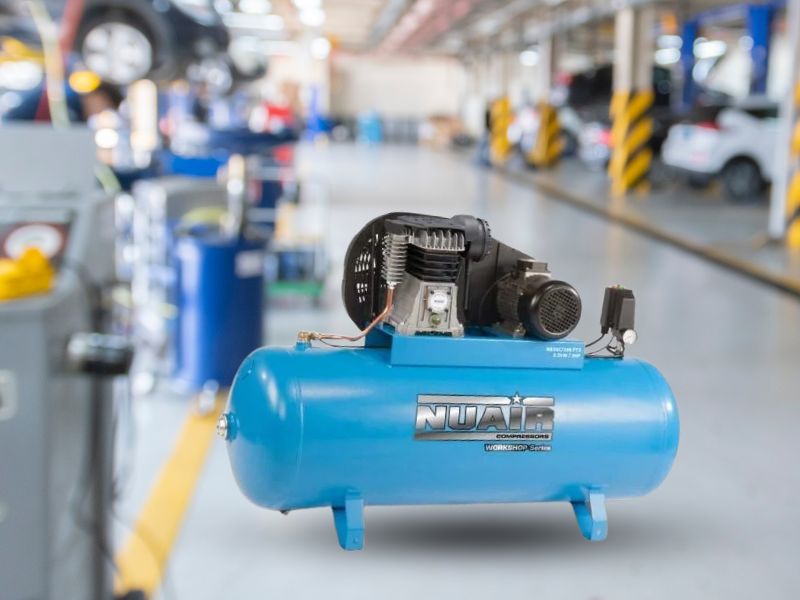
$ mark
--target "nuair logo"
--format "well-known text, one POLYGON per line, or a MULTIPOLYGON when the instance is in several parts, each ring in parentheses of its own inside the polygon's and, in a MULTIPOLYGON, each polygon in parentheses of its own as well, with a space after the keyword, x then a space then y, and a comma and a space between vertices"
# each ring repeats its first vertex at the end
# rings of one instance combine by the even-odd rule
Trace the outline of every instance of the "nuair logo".
POLYGON ((435 441, 500 440, 551 441, 553 434, 555 401, 553 397, 543 396, 521 396, 518 392, 511 396, 418 395, 416 416, 415 439, 435 441))

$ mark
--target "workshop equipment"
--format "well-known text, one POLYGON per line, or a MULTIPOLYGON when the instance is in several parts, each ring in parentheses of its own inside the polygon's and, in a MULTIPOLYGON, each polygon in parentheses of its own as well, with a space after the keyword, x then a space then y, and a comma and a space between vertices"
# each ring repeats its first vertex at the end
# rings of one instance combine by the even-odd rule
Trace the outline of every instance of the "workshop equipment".
POLYGON ((177 348, 177 286, 176 229, 190 214, 224 212, 226 201, 224 186, 212 179, 171 176, 136 182, 132 196, 122 195, 117 203, 117 229, 119 252, 126 262, 119 269, 131 279, 132 329, 137 348, 137 358, 133 373, 134 389, 137 393, 149 391, 155 386, 158 377, 169 377, 175 372, 177 348))
POLYGON ((178 265, 176 354, 174 380, 181 389, 199 391, 210 381, 222 387, 229 386, 241 361, 263 343, 262 319, 264 291, 264 243, 262 239, 239 236, 230 237, 213 230, 197 231, 180 237, 175 248, 178 265))
POLYGON ((232 468, 240 488, 255 504, 282 511, 331 505, 340 544, 345 550, 362 548, 365 505, 435 504, 570 501, 584 536, 592 541, 606 538, 605 498, 644 495, 664 480, 676 454, 679 430, 677 407, 668 385, 652 365, 624 357, 625 345, 635 342, 633 292, 617 286, 606 289, 600 338, 589 345, 566 338, 579 322, 582 301, 573 286, 552 276, 547 265, 492 238, 486 222, 469 216, 443 218, 394 212, 369 222, 356 236, 346 254, 342 296, 349 316, 363 331, 351 336, 302 331, 294 348, 262 348, 247 358, 239 370, 218 429, 227 441, 232 468), (364 347, 338 346, 364 338, 364 347))
POLYGON ((241 361, 263 343, 262 313, 264 296, 264 265, 265 239, 249 231, 247 217, 248 195, 248 178, 246 160, 236 154, 228 163, 226 181, 227 209, 219 227, 198 226, 181 233, 176 243, 177 285, 176 383, 185 390, 200 391, 210 385, 214 388, 229 386, 241 361))
MULTIPOLYGON (((108 335, 108 314, 103 291, 113 280, 113 203, 109 196, 72 184, 81 173, 70 173, 56 193, 57 179, 46 177, 48 189, 0 194, 0 321, 0 557, 1 596, 5 600, 76 598, 106 600, 112 597, 108 516, 112 500, 113 430, 111 383, 105 376, 127 373, 132 357, 130 345, 122 338, 108 335)), ((57 144, 34 147, 44 165, 72 158, 61 154, 57 144)), ((84 137, 91 142, 91 132, 54 132, 57 137, 78 135, 78 150, 84 137)))

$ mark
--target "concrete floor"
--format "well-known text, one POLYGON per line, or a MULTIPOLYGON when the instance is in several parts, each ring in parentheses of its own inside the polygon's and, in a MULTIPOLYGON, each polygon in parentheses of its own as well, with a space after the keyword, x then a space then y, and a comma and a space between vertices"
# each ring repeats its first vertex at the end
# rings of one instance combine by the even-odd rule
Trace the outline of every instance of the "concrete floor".
POLYGON ((610 198, 608 177, 604 171, 591 170, 575 157, 562 160, 556 169, 538 173, 526 168, 514 170, 530 181, 554 185, 602 208, 622 211, 632 217, 640 219, 662 230, 668 234, 723 254, 738 262, 743 261, 771 275, 790 278, 800 286, 800 250, 792 250, 777 242, 769 242, 767 232, 769 207, 768 190, 750 202, 736 202, 727 200, 719 182, 713 182, 707 189, 699 190, 690 188, 682 178, 669 175, 661 164, 661 180, 652 186, 651 194, 643 195, 634 193, 625 198, 610 198))
MULTIPOLYGON (((349 554, 338 548, 329 510, 299 511, 286 516, 252 507, 239 492, 229 470, 223 443, 216 444, 170 562, 162 597, 168 600, 284 598, 316 599, 483 598, 500 595, 593 600, 800 598, 800 518, 796 502, 800 494, 800 435, 800 302, 710 264, 542 196, 536 190, 474 168, 459 159, 418 149, 336 146, 320 149, 305 148, 300 155, 302 169, 328 186, 331 201, 330 246, 334 267, 322 312, 304 306, 274 310, 268 315, 272 344, 289 344, 300 327, 353 331, 338 298, 341 257, 351 237, 370 217, 396 209, 444 214, 473 213, 488 219, 495 237, 550 262, 553 273, 579 287, 586 311, 577 336, 595 338, 604 286, 618 282, 636 290, 639 341, 630 353, 658 365, 673 387, 681 409, 682 441, 673 471, 660 488, 647 497, 609 502, 609 539, 596 545, 583 541, 567 504, 394 508, 367 508, 366 550, 349 554)), ((134 474, 122 512, 134 515, 179 427, 183 409, 174 397, 140 401, 134 410, 138 429, 134 474)))

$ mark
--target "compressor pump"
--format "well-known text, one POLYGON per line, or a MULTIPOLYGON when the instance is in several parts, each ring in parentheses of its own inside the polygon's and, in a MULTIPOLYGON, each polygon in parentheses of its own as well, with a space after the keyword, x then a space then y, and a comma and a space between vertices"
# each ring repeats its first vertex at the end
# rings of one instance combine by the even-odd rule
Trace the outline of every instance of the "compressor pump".
POLYGON ((658 486, 670 470, 678 446, 679 426, 676 402, 665 379, 649 364, 625 357, 625 346, 637 341, 634 326, 635 298, 631 290, 616 286, 605 289, 600 338, 588 344, 567 338, 579 322, 583 303, 574 286, 553 277, 548 265, 494 239, 486 222, 471 216, 440 217, 392 212, 367 223, 351 242, 345 258, 342 292, 346 312, 361 331, 353 336, 301 331, 293 348, 266 347, 253 352, 242 364, 234 380, 226 412, 219 418, 218 433, 227 441, 231 466, 240 489, 256 504, 286 513, 303 508, 331 506, 340 546, 351 551, 364 545, 364 506, 562 501, 571 503, 582 534, 589 540, 603 540, 607 533, 605 498, 643 495, 658 486))

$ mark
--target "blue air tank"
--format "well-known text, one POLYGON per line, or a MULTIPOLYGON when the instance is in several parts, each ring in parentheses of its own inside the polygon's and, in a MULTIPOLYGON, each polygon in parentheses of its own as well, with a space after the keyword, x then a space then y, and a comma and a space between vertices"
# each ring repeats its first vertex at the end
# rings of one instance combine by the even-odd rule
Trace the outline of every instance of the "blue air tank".
POLYGON ((545 342, 477 336, 458 339, 433 336, 397 336, 375 331, 364 348, 318 348, 299 343, 295 348, 262 348, 249 356, 238 371, 220 427, 228 442, 232 468, 241 490, 256 504, 281 511, 324 506, 333 506, 342 547, 361 547, 363 505, 438 504, 571 501, 584 535, 592 540, 605 538, 605 498, 643 495, 656 487, 667 475, 676 453, 679 434, 677 407, 669 386, 655 368, 637 359, 585 359, 583 343, 568 340, 545 342))

